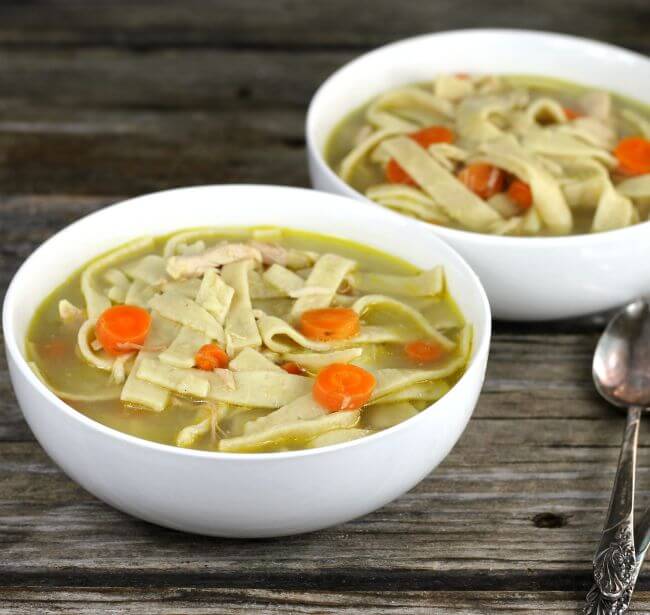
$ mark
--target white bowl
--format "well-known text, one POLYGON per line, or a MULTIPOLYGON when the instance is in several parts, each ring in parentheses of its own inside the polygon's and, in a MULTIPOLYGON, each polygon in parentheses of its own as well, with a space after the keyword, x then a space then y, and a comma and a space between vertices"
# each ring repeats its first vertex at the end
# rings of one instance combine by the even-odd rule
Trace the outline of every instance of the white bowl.
MULTIPOLYGON (((521 30, 463 30, 420 36, 386 46, 364 55, 344 66, 325 81, 312 100, 307 117, 306 130, 310 175, 314 188, 369 201, 365 197, 342 181, 325 162, 323 152, 327 139, 340 120, 378 94, 396 86, 429 80, 437 74, 449 72, 535 74, 555 77, 610 90, 650 104, 650 60, 644 56, 609 45, 570 36, 521 30)), ((495 318, 518 320, 545 320, 578 316, 609 309, 650 291, 647 264, 650 260, 650 222, 606 233, 552 238, 526 238, 493 236, 450 229, 417 221, 419 225, 442 238, 463 255, 478 274, 486 289, 495 318)))
POLYGON ((40 444, 65 473, 97 497, 127 513, 164 526, 203 534, 236 537, 258 537, 287 535, 320 529, 371 512, 413 487, 444 459, 460 436, 474 409, 484 379, 490 336, 490 313, 487 298, 476 275, 452 249, 404 217, 343 198, 309 190, 259 186, 209 186, 166 191, 123 202, 85 217, 50 238, 25 261, 8 288, 3 311, 3 325, 10 375, 22 412, 40 444), (164 234, 181 228, 207 225, 246 226, 263 224, 280 225, 352 239, 397 255, 420 267, 444 264, 450 290, 467 318, 476 327, 472 358, 464 377, 440 400, 416 416, 392 428, 356 441, 320 449, 281 453, 237 454, 204 452, 157 444, 130 436, 93 421, 61 401, 35 377, 25 360, 25 337, 30 320, 41 301, 79 267, 98 254, 143 234, 164 234), (409 241, 396 242, 394 238, 408 235, 409 241))

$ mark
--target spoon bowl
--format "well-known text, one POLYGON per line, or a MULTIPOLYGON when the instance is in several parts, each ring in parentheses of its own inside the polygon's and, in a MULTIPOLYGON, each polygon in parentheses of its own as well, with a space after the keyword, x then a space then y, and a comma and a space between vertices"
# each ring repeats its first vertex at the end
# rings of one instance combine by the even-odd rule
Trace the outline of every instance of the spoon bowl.
POLYGON ((629 304, 614 316, 600 338, 594 356, 592 370, 593 379, 598 392, 610 403, 621 409, 631 406, 650 407, 650 306, 647 301, 640 299, 629 304))

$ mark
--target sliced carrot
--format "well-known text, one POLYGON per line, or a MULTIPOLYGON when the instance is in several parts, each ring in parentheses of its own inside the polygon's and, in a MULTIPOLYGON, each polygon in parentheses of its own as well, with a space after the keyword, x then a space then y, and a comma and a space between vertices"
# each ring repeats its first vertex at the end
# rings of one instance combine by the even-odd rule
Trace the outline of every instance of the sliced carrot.
POLYGON ((375 377, 369 372, 357 366, 345 364, 336 363, 328 366, 319 373, 315 381, 312 393, 315 400, 322 406, 331 412, 356 409, 360 408, 369 400, 376 385, 375 377))
POLYGON ((573 109, 564 106, 563 110, 568 121, 569 120, 570 121, 578 118, 583 116, 583 114, 573 109))
POLYGON ((418 340, 406 344, 405 351, 409 359, 419 364, 429 363, 438 360, 444 353, 443 347, 438 343, 431 341, 418 340))
POLYGON ((621 139, 615 149, 614 153, 620 164, 621 169, 625 174, 636 175, 640 175, 650 173, 650 140, 638 136, 621 139))
POLYGON ((287 373, 295 375, 303 375, 304 371, 297 363, 293 362, 286 362, 280 366, 284 369, 287 373))
POLYGON ((415 181, 410 176, 392 157, 388 162, 385 169, 386 180, 391 183, 398 184, 415 185, 415 181))
POLYGON ((454 133, 447 127, 438 125, 434 125, 422 129, 416 132, 409 134, 409 137, 425 148, 426 148, 435 143, 453 143, 454 139, 454 133))
POLYGON ((532 192, 530 187, 530 185, 520 180, 514 179, 508 188, 507 193, 508 197, 522 209, 529 209, 533 202, 532 192))
MULTIPOLYGON (((433 125, 421 129, 408 135, 412 139, 424 148, 426 148, 435 143, 452 143, 454 140, 454 134, 450 129, 444 126, 437 125, 433 125)), ((391 183, 411 185, 416 185, 416 183, 410 176, 394 159, 390 159, 386 167, 385 172, 387 180, 391 183)))
POLYGON ((456 79, 466 80, 470 78, 470 75, 467 73, 457 73, 454 75, 456 79))
POLYGON ((95 335, 105 351, 112 355, 124 354, 132 351, 134 345, 143 345, 151 325, 151 316, 146 310, 140 307, 131 305, 118 305, 106 309, 99 317, 95 326, 95 335))
POLYGON ((349 308, 328 308, 308 310, 301 315, 300 322, 300 331, 307 337, 311 339, 325 341, 346 339, 354 337, 359 334, 360 328, 360 324, 359 315, 353 310, 349 308))
POLYGON ((219 346, 213 343, 209 343, 202 346, 195 355, 195 363, 196 367, 202 370, 209 371, 219 368, 224 368, 228 366, 229 358, 225 351, 219 346))
POLYGON ((464 183, 469 189, 483 199, 487 199, 494 195, 503 191, 505 182, 505 173, 500 169, 492 165, 483 163, 475 163, 467 166, 458 173, 458 179, 464 183))

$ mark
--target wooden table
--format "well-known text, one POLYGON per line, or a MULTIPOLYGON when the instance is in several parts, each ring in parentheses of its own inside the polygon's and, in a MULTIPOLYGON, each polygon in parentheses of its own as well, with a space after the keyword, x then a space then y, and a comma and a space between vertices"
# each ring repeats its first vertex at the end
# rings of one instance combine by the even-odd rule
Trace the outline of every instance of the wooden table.
MULTIPOLYGON (((590 382, 590 359, 602 322, 589 320, 551 324, 496 324, 485 388, 474 417, 455 450, 438 469, 411 492, 377 512, 337 528, 298 537, 258 541, 221 540, 188 535, 147 524, 110 509, 68 479, 50 462, 24 423, 10 387, 3 352, 0 365, 0 614, 13 613, 385 613, 415 614, 575 613, 590 582, 590 564, 607 503, 624 419, 597 398, 590 382)), ((604 39, 648 54, 649 0, 495 1, 484 7, 473 0, 403 0, 399 2, 199 1, 31 2, 4 0, 0 6, 0 289, 2 293, 19 264, 41 241, 78 217, 124 197, 178 185, 245 181, 307 186, 303 128, 307 102, 322 79, 353 56, 388 41, 425 31, 473 26, 512 26, 559 30, 604 39)), ((638 500, 650 500, 650 433, 643 426, 639 464, 638 500)), ((635 612, 650 611, 650 572, 640 576, 635 612)))

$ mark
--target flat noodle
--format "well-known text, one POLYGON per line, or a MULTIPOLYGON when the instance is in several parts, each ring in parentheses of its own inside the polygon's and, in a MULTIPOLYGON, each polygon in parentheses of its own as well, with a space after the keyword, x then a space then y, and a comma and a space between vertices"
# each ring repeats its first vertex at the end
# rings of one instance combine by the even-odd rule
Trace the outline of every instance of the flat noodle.
POLYGON ((186 326, 183 326, 176 337, 169 346, 159 356, 160 361, 172 366, 186 368, 194 367, 196 354, 201 347, 211 341, 211 338, 202 332, 186 326))
POLYGON ((325 342, 308 339, 286 322, 278 317, 264 316, 258 322, 259 329, 265 346, 274 352, 283 353, 296 351, 296 346, 319 352, 326 352, 361 344, 394 343, 407 341, 407 336, 397 328, 374 326, 362 326, 360 334, 351 339, 325 342))
POLYGON ((140 280, 134 280, 129 287, 126 294, 125 299, 125 304, 133 305, 145 308, 148 307, 149 302, 155 293, 155 289, 140 280))
POLYGON ((308 370, 317 371, 333 363, 348 363, 360 357, 363 352, 363 348, 349 348, 342 350, 318 353, 302 352, 289 352, 282 355, 283 360, 296 363, 303 368, 308 370))
POLYGON ((310 393, 301 397, 265 416, 249 422, 244 427, 244 435, 239 437, 222 439, 219 445, 220 450, 225 451, 241 452, 257 450, 272 443, 280 441, 303 440, 310 439, 332 430, 353 427, 358 423, 360 414, 358 410, 329 413, 316 403, 310 393))
POLYGON ((359 144, 345 157, 341 163, 339 170, 339 175, 344 181, 349 182, 363 158, 375 149, 377 145, 386 139, 402 132, 398 130, 380 130, 375 133, 359 144))
POLYGON ((351 427, 353 428, 335 429, 324 433, 313 438, 308 444, 308 448, 317 448, 339 444, 361 438, 372 434, 373 430, 351 427))
POLYGON ((253 266, 254 262, 250 260, 244 260, 224 266, 222 270, 223 281, 231 287, 235 293, 225 323, 225 331, 227 338, 228 352, 231 356, 243 348, 261 346, 262 340, 253 313, 249 288, 248 273, 253 266))
POLYGON ((363 425, 375 430, 380 430, 389 428, 418 414, 416 408, 408 401, 401 401, 388 403, 384 402, 375 404, 363 410, 363 425))
POLYGON ((232 372, 234 387, 217 373, 193 369, 177 368, 164 364, 156 359, 150 358, 141 362, 137 372, 138 378, 180 394, 210 399, 214 401, 253 408, 278 408, 311 391, 313 380, 306 377, 268 370, 232 372))
POLYGON ((227 285, 214 269, 210 269, 204 274, 199 288, 196 294, 196 302, 213 316, 219 324, 223 324, 230 309, 235 292, 233 288, 227 285))
POLYGON ((90 336, 94 334, 95 321, 88 319, 81 326, 77 335, 77 344, 82 358, 94 367, 102 370, 109 371, 113 370, 114 358, 102 351, 95 353, 91 347, 89 340, 90 336))
POLYGON ((166 260, 161 256, 154 254, 149 254, 137 260, 123 265, 123 270, 130 278, 141 281, 150 286, 160 286, 167 280, 166 271, 166 260))
POLYGON ((435 202, 432 198, 418 190, 402 184, 377 184, 367 189, 366 196, 370 199, 384 206, 409 215, 413 215, 426 221, 439 224, 449 224, 451 220, 442 207, 435 202))
POLYGON ((371 309, 383 308, 384 309, 388 308, 397 312, 409 319, 411 323, 427 336, 437 342, 444 348, 448 350, 454 348, 454 343, 437 330, 420 312, 405 303, 384 295, 365 295, 359 299, 352 305, 352 309, 357 312, 360 316, 364 316, 371 309))
POLYGON ((379 403, 394 403, 406 401, 421 401, 432 402, 437 400, 444 396, 449 390, 449 385, 443 380, 432 380, 430 381, 418 382, 383 396, 379 399, 372 400, 369 404, 369 406, 379 403))
POLYGON ((408 173, 434 201, 444 208, 446 214, 463 226, 476 231, 485 230, 489 225, 501 220, 500 216, 422 148, 411 139, 404 137, 397 137, 383 142, 382 146, 408 173))
POLYGON ((479 149, 484 153, 478 155, 476 160, 493 164, 510 172, 529 184, 533 197, 534 206, 547 227, 556 235, 569 234, 573 224, 571 212, 557 181, 512 138, 506 137, 501 139, 484 144, 479 149))
POLYGON ((451 118, 453 111, 453 105, 448 101, 417 87, 407 87, 393 90, 379 97, 369 108, 366 115, 369 122, 379 128, 409 132, 416 130, 423 125, 430 125, 451 118), (405 112, 411 115, 414 121, 404 119, 405 112))
POLYGON ((133 367, 122 389, 120 397, 121 401, 139 406, 153 411, 160 412, 164 410, 170 399, 170 390, 139 378, 138 373, 143 362, 155 360, 155 353, 140 351, 137 356, 133 367))
POLYGON ((90 320, 94 322, 102 312, 111 306, 111 300, 97 288, 97 282, 96 278, 101 271, 110 267, 116 263, 120 262, 129 257, 145 250, 153 248, 153 238, 149 237, 144 237, 130 242, 121 247, 106 254, 100 257, 87 266, 81 275, 80 281, 81 289, 86 305, 86 311, 90 320))
POLYGON ((307 310, 324 308, 329 306, 344 278, 356 265, 355 261, 333 254, 323 254, 316 262, 304 286, 301 290, 313 288, 318 290, 317 294, 301 296, 293 305, 290 316, 294 320, 307 310))
POLYGON ((305 280, 297 274, 283 266, 274 264, 262 274, 262 277, 267 284, 275 288, 281 292, 283 296, 287 296, 293 291, 303 288, 305 284, 305 280))
POLYGON ((411 276, 404 276, 358 271, 349 274, 347 278, 355 289, 363 292, 384 294, 391 293, 411 297, 438 297, 443 293, 445 288, 444 271, 440 265, 430 270, 411 276))
POLYGON ((377 383, 372 396, 371 400, 379 400, 385 396, 406 388, 414 384, 427 381, 438 380, 449 377, 459 370, 465 363, 464 357, 460 356, 456 356, 444 365, 439 368, 426 370, 388 368, 375 371, 377 383))
POLYGON ((234 360, 230 361, 229 368, 234 371, 272 371, 284 373, 283 369, 257 350, 247 347, 240 352, 234 360))
POLYGON ((223 343, 225 339, 223 328, 209 312, 192 300, 182 295, 169 291, 153 296, 149 303, 149 307, 159 312, 163 317, 203 333, 208 337, 223 343))

